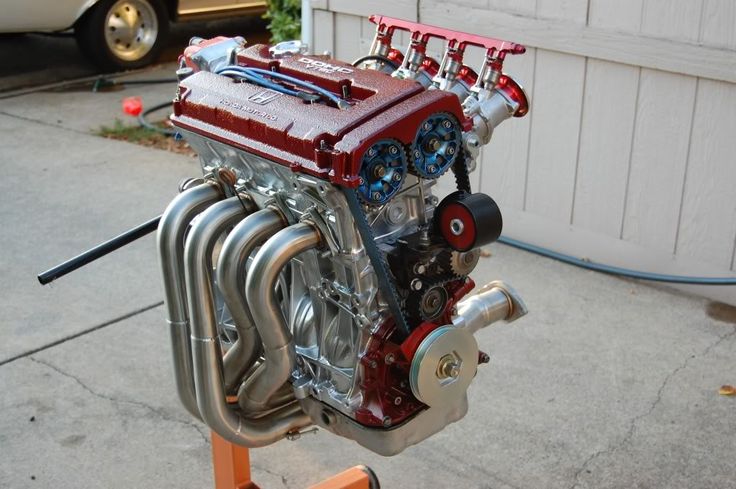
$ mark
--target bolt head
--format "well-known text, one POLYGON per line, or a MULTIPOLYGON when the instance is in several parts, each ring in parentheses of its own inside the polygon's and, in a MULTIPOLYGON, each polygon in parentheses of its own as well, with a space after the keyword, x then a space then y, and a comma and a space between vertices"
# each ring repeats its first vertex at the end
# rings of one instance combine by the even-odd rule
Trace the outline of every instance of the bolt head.
POLYGON ((450 366, 448 373, 450 378, 456 378, 459 376, 460 370, 459 366, 456 364, 454 364, 450 366))
POLYGON ((393 180, 397 182, 402 180, 402 176, 399 172, 395 172, 392 177, 393 180))
POLYGON ((399 150, 399 148, 393 145, 389 147, 389 153, 393 155, 394 155, 398 154, 399 150))
POLYGON ((384 427, 390 427, 392 423, 392 421, 390 417, 389 416, 385 416, 382 421, 384 427))
POLYGON ((413 279, 410 284, 411 288, 416 291, 421 290, 421 289, 423 285, 422 281, 418 279, 413 279))
POLYGON ((455 218, 450 221, 450 232, 455 236, 459 236, 463 233, 464 229, 464 223, 459 219, 455 218))
POLYGON ((425 122, 423 125, 423 130, 428 131, 432 128, 432 126, 429 122, 425 122))
POLYGON ((455 379, 459 377, 461 364, 460 360, 454 354, 447 354, 440 359, 436 373, 437 378, 441 380, 450 378, 455 379))
POLYGON ((374 148, 370 148, 367 153, 369 157, 370 156, 371 157, 376 155, 376 150, 374 148))
POLYGON ((373 172, 375 177, 378 178, 383 178, 386 174, 386 170, 385 166, 381 165, 377 165, 374 169, 373 172))
POLYGON ((452 126, 452 125, 451 121, 447 120, 446 119, 443 123, 443 126, 448 129, 452 126))
POLYGON ((448 147, 446 151, 448 155, 454 155, 455 151, 455 148, 451 146, 449 147, 448 147))
POLYGON ((421 152, 419 150, 415 150, 414 153, 414 157, 416 158, 420 158, 421 156, 421 152))
POLYGON ((382 194, 379 192, 374 192, 373 195, 373 199, 376 201, 380 201, 382 197, 382 194))

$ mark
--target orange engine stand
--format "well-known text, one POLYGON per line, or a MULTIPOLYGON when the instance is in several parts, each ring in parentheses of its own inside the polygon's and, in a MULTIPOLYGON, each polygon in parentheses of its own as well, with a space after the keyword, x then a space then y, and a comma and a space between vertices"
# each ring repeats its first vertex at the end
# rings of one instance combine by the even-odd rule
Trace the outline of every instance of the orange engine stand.
MULTIPOLYGON (((211 435, 215 489, 260 489, 251 479, 249 449, 230 443, 212 431, 211 435)), ((309 487, 308 489, 379 489, 379 483, 373 471, 368 467, 360 465, 351 468, 324 481, 309 487)))

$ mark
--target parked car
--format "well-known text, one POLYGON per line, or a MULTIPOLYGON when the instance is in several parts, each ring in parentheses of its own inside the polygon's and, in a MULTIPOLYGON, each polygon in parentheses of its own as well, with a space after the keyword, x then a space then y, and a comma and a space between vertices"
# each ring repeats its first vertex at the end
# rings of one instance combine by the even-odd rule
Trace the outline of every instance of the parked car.
POLYGON ((73 30, 81 50, 102 69, 111 70, 138 68, 153 62, 158 56, 165 44, 171 22, 223 18, 246 14, 264 13, 266 6, 266 0, 56 0, 52 1, 32 0, 0 0, 0 33, 49 32, 63 32, 73 30))

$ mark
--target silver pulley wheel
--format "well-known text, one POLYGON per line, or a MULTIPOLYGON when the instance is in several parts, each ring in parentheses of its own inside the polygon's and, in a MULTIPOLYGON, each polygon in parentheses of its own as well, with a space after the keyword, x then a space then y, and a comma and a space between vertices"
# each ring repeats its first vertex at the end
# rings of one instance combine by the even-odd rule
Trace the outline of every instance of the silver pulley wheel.
POLYGON ((135 61, 144 57, 153 47, 156 41, 159 29, 157 17, 153 7, 146 0, 120 0, 115 2, 107 13, 105 24, 105 40, 108 48, 117 58, 127 61, 135 61))
POLYGON ((474 336, 467 330, 449 326, 443 326, 430 333, 420 344, 411 363, 410 376, 410 385, 413 393, 417 399, 431 407, 435 407, 444 404, 453 404, 457 399, 465 394, 476 373, 478 362, 478 347, 474 336))

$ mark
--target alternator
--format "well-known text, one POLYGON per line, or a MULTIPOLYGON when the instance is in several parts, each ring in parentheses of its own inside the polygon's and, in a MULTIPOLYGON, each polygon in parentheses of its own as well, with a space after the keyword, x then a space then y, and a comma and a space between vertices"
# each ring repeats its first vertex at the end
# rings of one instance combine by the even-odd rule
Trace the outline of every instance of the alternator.
POLYGON ((522 88, 501 70, 505 56, 524 53, 524 46, 374 15, 377 31, 371 51, 358 67, 328 57, 306 55, 303 47, 246 46, 242 38, 197 39, 182 55, 172 122, 199 155, 205 177, 187 182, 162 217, 158 239, 179 394, 187 409, 227 440, 250 447, 266 445, 315 425, 352 439, 378 453, 392 456, 463 417, 467 410, 467 391, 482 356, 472 333, 498 320, 514 321, 527 311, 513 288, 495 281, 468 297, 475 285, 469 276, 478 261, 479 249, 501 235, 502 217, 492 197, 471 191, 469 175, 479 148, 504 119, 525 114, 529 105, 522 88), (458 189, 440 202, 433 194, 433 186, 452 168, 458 189), (466 47, 479 46, 487 51, 479 73, 462 64, 466 47), (445 39, 447 49, 439 63, 425 54, 429 38, 445 39), (395 30, 409 30, 412 41, 405 54, 391 45, 395 30))

